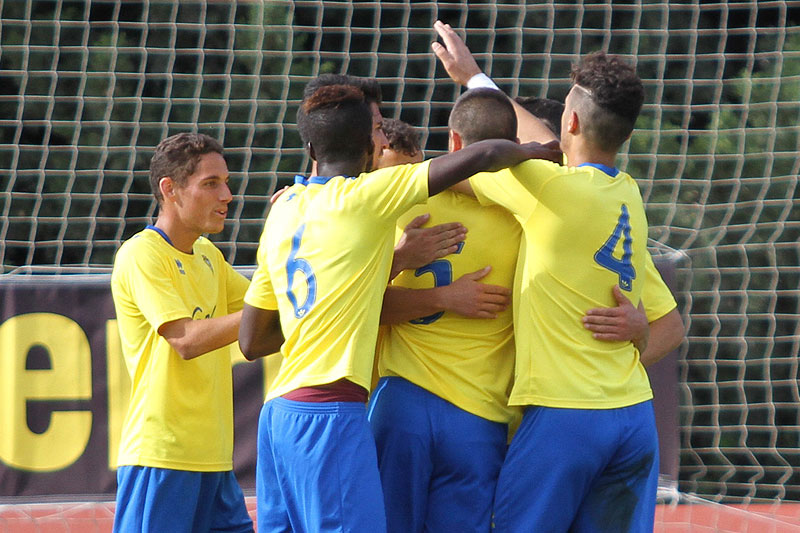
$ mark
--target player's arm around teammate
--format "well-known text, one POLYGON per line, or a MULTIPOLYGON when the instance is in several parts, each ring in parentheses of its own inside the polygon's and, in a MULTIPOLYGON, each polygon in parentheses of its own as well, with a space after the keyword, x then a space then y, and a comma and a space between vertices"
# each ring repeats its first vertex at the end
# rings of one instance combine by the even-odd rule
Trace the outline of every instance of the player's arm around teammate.
MULTIPOLYGON (((568 530, 581 531, 652 531, 657 475, 657 444, 649 384, 635 349, 626 342, 599 343, 585 332, 575 311, 610 299, 615 281, 631 294, 632 302, 651 300, 645 289, 653 285, 647 275, 646 220, 640 194, 632 178, 615 167, 616 153, 631 133, 643 99, 643 86, 632 68, 617 58, 600 53, 590 56, 573 70, 573 86, 567 98, 562 124, 563 146, 572 167, 560 169, 546 164, 524 164, 508 172, 528 190, 528 197, 510 196, 505 190, 505 177, 485 175, 471 183, 482 200, 508 207, 525 222, 526 249, 523 264, 521 319, 517 322, 517 373, 510 403, 528 406, 519 432, 514 438, 500 476, 495 502, 496 531, 568 530), (564 494, 563 483, 578 483, 586 488, 580 495, 564 494), (536 485, 537 495, 521 505, 518 497, 536 485), (590 434, 594 445, 589 450, 582 444, 590 434), (569 460, 580 454, 581 462, 569 460)), ((667 316, 676 304, 668 292, 650 305, 668 310, 652 321, 667 316)))
MULTIPOLYGON (((686 334, 684 325, 677 307, 673 307, 664 314, 651 319, 653 312, 640 304, 640 309, 631 312, 632 306, 619 288, 615 286, 614 295, 619 303, 618 307, 610 308, 591 308, 583 318, 584 327, 593 332, 593 337, 599 340, 614 342, 632 339, 639 350, 641 363, 646 367, 653 365, 679 346, 686 334), (643 348, 635 339, 646 332, 647 338, 643 348), (648 324, 641 326, 642 318, 648 324)), ((659 276, 653 280, 657 283, 659 276)))
MULTIPOLYGON (((491 271, 490 265, 479 270, 464 275, 452 283, 427 289, 412 289, 389 285, 385 293, 381 314, 381 324, 395 324, 447 311, 471 318, 493 318, 508 306, 510 294, 510 288, 478 282, 491 271)), ((460 250, 467 235, 467 229, 459 222, 451 222, 423 228, 430 218, 430 213, 425 213, 412 219, 405 228, 396 246, 390 279, 394 279, 402 270, 421 268, 460 250)), ((423 154, 417 133, 409 124, 397 119, 384 119, 384 131, 388 140, 388 146, 384 148, 378 163, 379 168, 401 164, 411 164, 423 161, 423 154)))
MULTIPOLYGON (((258 521, 263 531, 308 530, 339 527, 346 530, 379 532, 385 529, 385 515, 373 439, 365 415, 365 402, 372 375, 380 303, 390 270, 393 235, 397 218, 417 203, 478 171, 507 166, 531 157, 558 158, 557 150, 536 144, 490 143, 424 163, 369 172, 375 143, 371 139, 370 111, 359 89, 345 85, 322 86, 301 103, 297 125, 311 157, 316 160, 318 176, 299 177, 274 205, 265 224, 258 250, 258 266, 245 298, 248 305, 263 311, 278 310, 286 340, 281 347, 282 362, 261 412, 259 423, 259 457, 257 467, 258 521)), ((256 329, 246 311, 241 329, 256 329)))
POLYGON ((440 224, 430 227, 422 227, 430 218, 430 214, 424 213, 411 220, 405 227, 402 235, 395 246, 390 276, 390 280, 395 278, 401 271, 408 269, 416 269, 457 251, 460 243, 466 238, 467 230, 460 222, 451 222, 440 224))
MULTIPOLYGON (((448 190, 401 216, 400 225, 424 209, 434 221, 461 220, 470 230, 469 236, 457 252, 399 276, 385 292, 381 320, 392 325, 382 330, 378 350, 379 382, 369 402, 369 418, 375 437, 389 529, 391 533, 452 532, 484 532, 490 530, 492 496, 508 440, 508 424, 516 418, 516 410, 507 406, 507 395, 514 372, 512 312, 508 307, 521 229, 509 212, 501 208, 484 208, 473 198, 448 190)), ((497 90, 469 91, 458 98, 450 114, 449 151, 454 152, 486 138, 516 142, 516 118, 510 102, 497 90)))
MULTIPOLYGON (((643 302, 637 307, 625 306, 627 300, 620 292, 614 294, 617 307, 591 308, 583 319, 584 328, 594 333, 596 339, 610 341, 632 340, 640 352, 642 365, 649 366, 660 360, 681 343, 685 336, 685 328, 680 314, 668 288, 652 263, 652 258, 648 258, 647 280, 643 302)), ((433 25, 445 44, 433 43, 432 48, 454 82, 465 87, 488 87, 500 90, 481 70, 465 43, 449 25, 438 21, 433 25)), ((518 120, 518 135, 521 140, 530 140, 547 143, 555 133, 547 128, 545 123, 533 114, 520 102, 512 100, 518 120)), ((467 194, 474 194, 469 182, 465 181, 456 185, 456 189, 467 194)))

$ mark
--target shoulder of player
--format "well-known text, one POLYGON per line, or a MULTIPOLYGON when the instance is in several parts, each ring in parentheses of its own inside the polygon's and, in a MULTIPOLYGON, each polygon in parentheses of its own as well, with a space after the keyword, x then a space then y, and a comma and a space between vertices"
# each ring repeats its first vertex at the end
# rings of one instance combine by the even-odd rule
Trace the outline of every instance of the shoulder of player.
MULTIPOLYGON (((122 244, 116 254, 114 264, 115 269, 139 270, 145 272, 151 272, 161 269, 169 268, 176 260, 185 261, 190 255, 179 251, 166 241, 162 235, 150 229, 145 229, 136 234, 122 244)), ((203 244, 203 249, 217 249, 215 245, 207 239, 201 237, 207 244, 208 248, 203 244)))
POLYGON ((566 173, 565 169, 572 168, 562 165, 560 165, 551 161, 542 159, 527 159, 508 169, 509 170, 518 173, 527 172, 548 175, 558 175, 566 173))
POLYGON ((638 189, 638 184, 629 174, 620 170, 616 175, 610 175, 603 170, 591 165, 582 165, 578 166, 560 165, 544 160, 527 160, 508 170, 519 180, 523 181, 530 180, 536 181, 543 185, 550 182, 559 182, 564 179, 569 183, 582 178, 589 181, 603 180, 613 183, 632 185, 638 189))
POLYGON ((163 237, 151 229, 143 229, 138 232, 122 243, 116 254, 118 258, 130 255, 136 256, 149 250, 153 250, 160 247, 160 241, 163 241, 163 237))
POLYGON ((194 248, 194 253, 202 258, 207 258, 216 264, 222 266, 230 266, 222 251, 214 243, 204 236, 200 236, 195 243, 194 248))
POLYGON ((200 250, 222 255, 222 251, 209 239, 202 235, 195 241, 194 247, 195 251, 200 250))
POLYGON ((360 174, 350 186, 355 188, 374 187, 385 187, 394 184, 400 185, 402 180, 409 179, 409 180, 420 179, 427 179, 431 159, 419 163, 398 165, 375 170, 360 174))
POLYGON ((332 177, 323 185, 316 188, 308 198, 306 208, 313 203, 317 203, 320 210, 332 209, 339 210, 345 205, 360 209, 369 209, 377 205, 373 203, 364 202, 373 196, 378 197, 392 190, 404 190, 417 180, 424 180, 427 184, 428 170, 427 162, 417 164, 398 165, 366 172, 354 177, 340 176, 332 177))
POLYGON ((436 195, 429 198, 426 207, 429 207, 432 214, 438 211, 443 215, 450 217, 462 215, 482 216, 488 214, 489 211, 496 206, 482 206, 477 199, 473 196, 449 189, 448 189, 436 195))

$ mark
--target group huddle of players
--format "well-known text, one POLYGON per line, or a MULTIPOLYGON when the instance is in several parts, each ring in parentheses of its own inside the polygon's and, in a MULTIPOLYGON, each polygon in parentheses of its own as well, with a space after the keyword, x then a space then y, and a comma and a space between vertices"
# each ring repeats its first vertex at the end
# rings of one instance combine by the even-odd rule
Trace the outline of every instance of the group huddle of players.
POLYGON ((222 231, 231 197, 222 146, 209 136, 184 132, 161 141, 151 161, 150 183, 160 208, 157 221, 124 243, 116 255, 111 287, 133 392, 120 446, 115 531, 252 531, 253 526, 232 469, 233 427, 230 346, 235 341, 249 360, 280 351, 282 360, 258 419, 257 522, 259 531, 455 532, 476 531, 652 531, 658 474, 658 443, 646 366, 663 357, 682 340, 683 328, 674 300, 647 252, 647 223, 637 182, 614 164, 618 152, 632 132, 643 101, 643 84, 630 64, 601 52, 587 56, 573 68, 571 89, 555 118, 541 120, 502 93, 480 70, 466 46, 448 24, 434 24, 443 42, 432 48, 454 81, 467 87, 450 112, 448 154, 424 161, 417 137, 407 125, 382 119, 380 89, 376 81, 341 75, 322 75, 307 84, 296 125, 315 167, 274 199, 259 243, 257 268, 250 282, 235 271, 204 234, 222 231))

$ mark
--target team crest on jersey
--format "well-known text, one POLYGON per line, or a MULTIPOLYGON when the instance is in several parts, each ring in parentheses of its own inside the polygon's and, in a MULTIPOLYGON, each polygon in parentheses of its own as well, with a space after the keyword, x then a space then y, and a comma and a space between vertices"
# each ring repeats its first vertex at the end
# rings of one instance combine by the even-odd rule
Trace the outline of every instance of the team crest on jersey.
POLYGON ((183 267, 182 263, 179 259, 175 259, 176 265, 180 273, 181 274, 185 275, 185 271, 183 267))
POLYGON ((209 258, 204 254, 202 254, 202 258, 206 265, 207 265, 213 274, 214 270, 211 262, 209 258))

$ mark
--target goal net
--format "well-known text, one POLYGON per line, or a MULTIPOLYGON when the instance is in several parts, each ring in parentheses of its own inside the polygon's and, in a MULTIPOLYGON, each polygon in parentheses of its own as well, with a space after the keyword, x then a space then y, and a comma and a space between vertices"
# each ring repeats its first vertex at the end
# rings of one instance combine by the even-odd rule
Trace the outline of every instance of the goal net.
POLYGON ((120 243, 152 220, 155 210, 147 179, 148 162, 159 139, 187 129, 210 134, 224 143, 235 197, 225 231, 213 238, 235 265, 252 265, 270 193, 310 167, 293 121, 304 83, 322 72, 341 72, 377 78, 384 88, 383 116, 401 118, 420 129, 428 157, 446 151, 448 110, 461 90, 449 81, 430 50, 437 18, 460 30, 483 68, 508 94, 563 99, 569 86, 570 65, 582 54, 603 48, 635 62, 646 87, 646 103, 634 134, 619 163, 639 180, 651 226, 650 236, 660 248, 681 250, 688 259, 679 272, 685 289, 678 300, 690 333, 680 352, 681 444, 679 490, 717 502, 739 504, 800 501, 800 390, 798 384, 800 336, 800 208, 798 204, 800 88, 800 5, 789 1, 617 2, 458 2, 165 2, 4 0, 0 5, 0 255, 3 272, 68 271, 108 268, 120 243))

